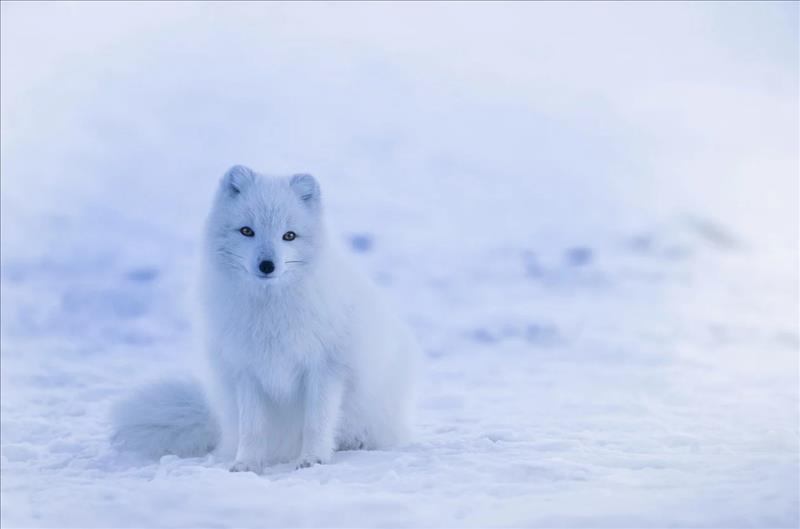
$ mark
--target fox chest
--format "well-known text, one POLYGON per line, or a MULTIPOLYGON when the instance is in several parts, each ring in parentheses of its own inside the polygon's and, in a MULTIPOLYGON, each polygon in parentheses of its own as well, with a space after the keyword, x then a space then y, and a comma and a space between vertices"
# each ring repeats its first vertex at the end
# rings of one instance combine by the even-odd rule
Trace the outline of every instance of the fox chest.
POLYGON ((309 370, 322 368, 328 363, 331 350, 333 337, 320 334, 319 329, 300 320, 291 325, 284 321, 271 321, 267 319, 244 325, 240 324, 234 328, 229 327, 224 354, 226 362, 233 371, 255 378, 260 381, 266 394, 277 400, 288 400, 299 392, 305 375, 309 370))

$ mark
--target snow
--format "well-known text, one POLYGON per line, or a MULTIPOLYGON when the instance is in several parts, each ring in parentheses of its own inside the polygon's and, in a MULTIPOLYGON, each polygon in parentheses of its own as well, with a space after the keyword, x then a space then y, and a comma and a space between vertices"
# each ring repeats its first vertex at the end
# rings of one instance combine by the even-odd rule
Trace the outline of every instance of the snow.
POLYGON ((796 3, 497 4, 35 3, 2 3, 2 342, 2 527, 483 526, 572 527, 798 527, 798 469, 798 7, 796 3), (307 171, 320 178, 333 231, 411 324, 428 357, 414 442, 391 451, 337 453, 332 464, 296 471, 287 464, 256 474, 227 472, 227 461, 165 457, 156 463, 117 453, 108 444, 108 412, 114 401, 148 380, 187 375, 200 348, 193 334, 193 289, 201 225, 219 175, 235 162, 273 173, 307 171))

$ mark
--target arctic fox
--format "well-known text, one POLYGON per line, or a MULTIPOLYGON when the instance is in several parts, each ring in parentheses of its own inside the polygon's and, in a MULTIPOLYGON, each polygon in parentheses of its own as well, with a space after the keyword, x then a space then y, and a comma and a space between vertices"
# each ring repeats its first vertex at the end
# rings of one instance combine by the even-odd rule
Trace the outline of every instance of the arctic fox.
POLYGON ((369 283, 359 276, 325 236, 319 183, 308 173, 279 178, 264 176, 242 166, 234 166, 223 176, 207 221, 202 275, 205 337, 211 377, 207 395, 200 386, 190 382, 163 382, 151 385, 115 407, 113 442, 119 447, 150 455, 198 456, 215 449, 224 457, 235 457, 231 471, 261 471, 265 465, 294 461, 298 468, 329 462, 335 450, 384 448, 405 440, 409 432, 418 349, 407 330, 381 303, 369 283))

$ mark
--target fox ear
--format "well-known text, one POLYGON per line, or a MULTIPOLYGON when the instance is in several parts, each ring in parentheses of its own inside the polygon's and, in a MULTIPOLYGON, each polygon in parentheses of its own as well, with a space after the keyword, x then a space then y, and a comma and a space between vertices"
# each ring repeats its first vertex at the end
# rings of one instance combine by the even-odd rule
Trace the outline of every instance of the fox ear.
POLYGON ((320 191, 319 185, 316 179, 311 174, 295 174, 290 179, 290 186, 302 201, 311 207, 315 207, 319 203, 320 191))
POLYGON ((221 183, 221 189, 225 191, 228 195, 233 196, 240 194, 248 186, 255 180, 255 173, 250 169, 241 165, 235 165, 226 172, 222 178, 221 183))

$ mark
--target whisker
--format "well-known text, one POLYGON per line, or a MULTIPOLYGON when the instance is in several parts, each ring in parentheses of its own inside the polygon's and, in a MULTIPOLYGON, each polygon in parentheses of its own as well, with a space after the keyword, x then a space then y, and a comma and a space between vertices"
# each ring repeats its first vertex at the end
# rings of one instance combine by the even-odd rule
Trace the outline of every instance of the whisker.
POLYGON ((231 251, 224 248, 218 248, 217 247, 216 252, 221 255, 231 256, 239 258, 243 258, 243 256, 231 251))
POLYGON ((223 247, 218 248, 214 248, 215 252, 228 267, 237 270, 248 272, 247 268, 239 261, 244 259, 244 257, 223 247))

